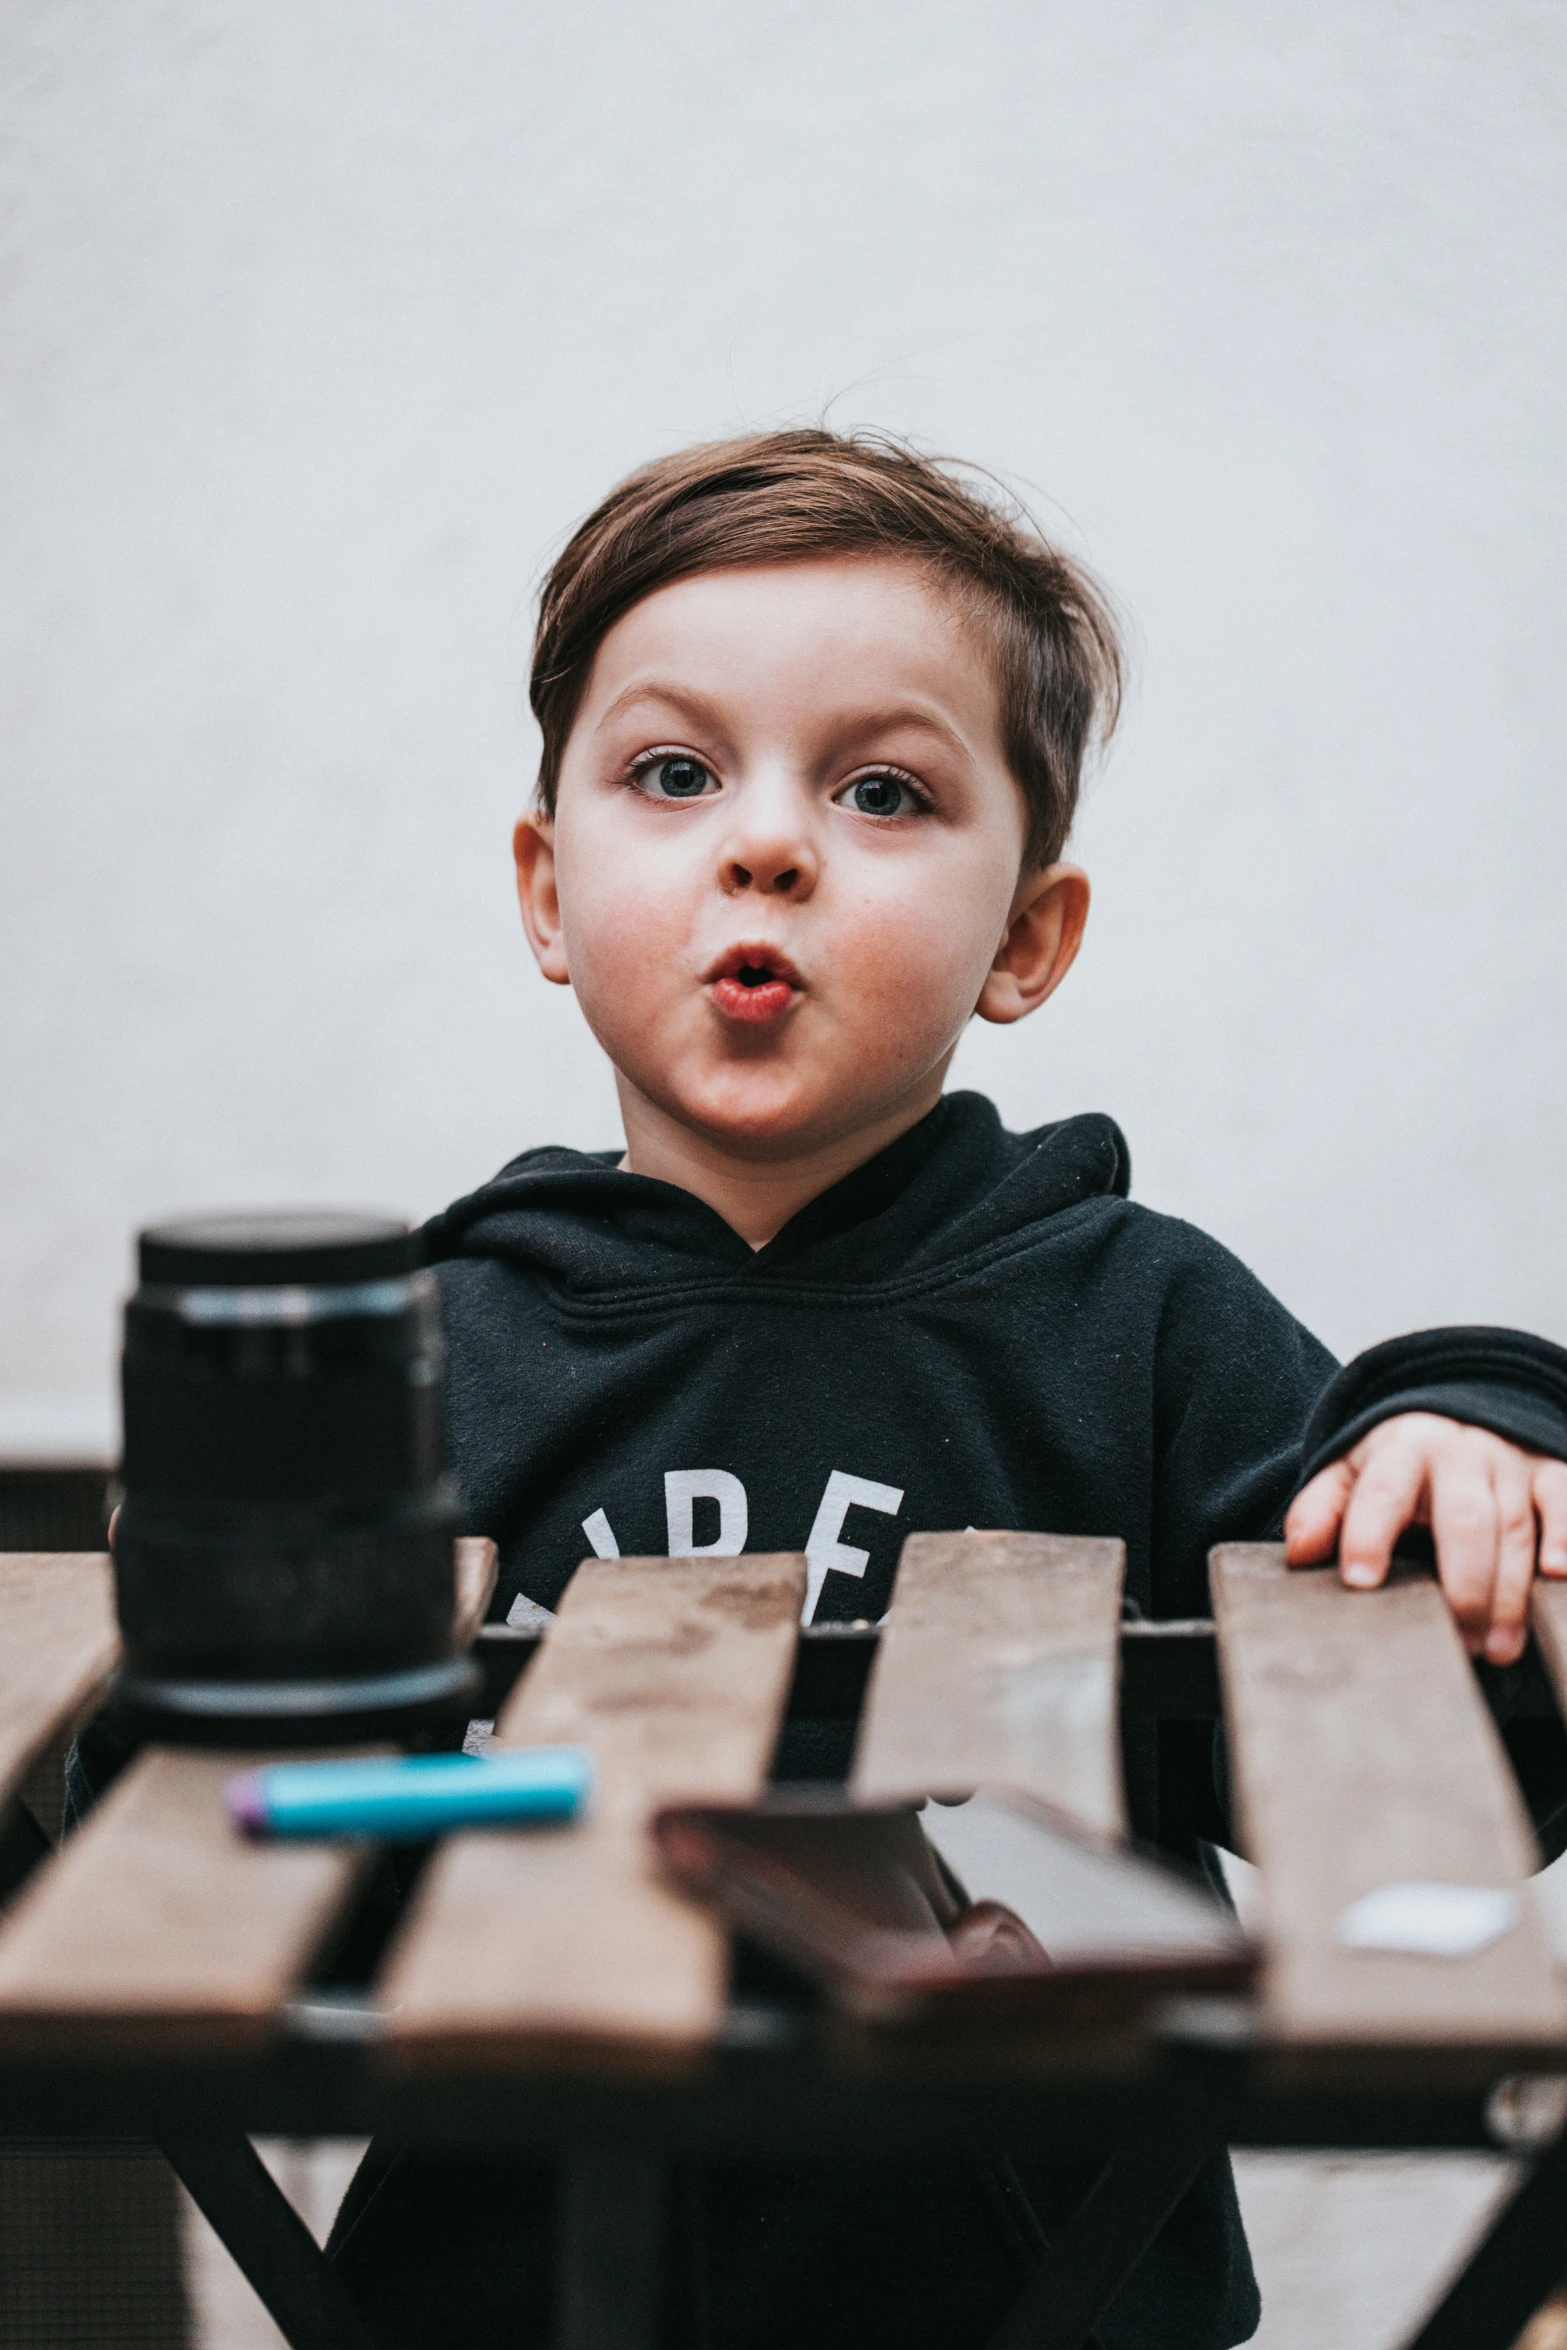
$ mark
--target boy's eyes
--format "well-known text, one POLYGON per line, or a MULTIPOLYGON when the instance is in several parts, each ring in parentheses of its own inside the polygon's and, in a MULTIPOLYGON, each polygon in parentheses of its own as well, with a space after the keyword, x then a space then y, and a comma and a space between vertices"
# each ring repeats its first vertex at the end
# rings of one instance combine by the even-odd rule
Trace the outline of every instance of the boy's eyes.
MULTIPOLYGON (((657 753, 636 764, 631 775, 637 789, 652 799, 669 802, 693 801, 714 794, 721 788, 711 769, 692 755, 680 753, 657 753)), ((924 812, 931 803, 911 782, 892 772, 878 772, 857 777, 834 794, 834 803, 870 817, 889 818, 924 812)))
POLYGON ((700 798, 717 788, 716 779, 703 763, 687 755, 669 754, 656 757, 636 769, 637 785, 652 798, 679 801, 700 798))
POLYGON ((850 806, 855 812, 875 817, 889 817, 922 812, 930 803, 907 782, 892 773, 877 773, 857 778, 835 796, 836 804, 850 806))

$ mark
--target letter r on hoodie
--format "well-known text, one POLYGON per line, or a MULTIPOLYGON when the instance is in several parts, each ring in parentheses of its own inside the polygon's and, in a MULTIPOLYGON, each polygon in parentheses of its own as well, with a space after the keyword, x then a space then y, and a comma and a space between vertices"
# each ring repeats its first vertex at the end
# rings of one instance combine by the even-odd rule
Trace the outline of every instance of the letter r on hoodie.
POLYGON ((744 1551, 748 1530, 748 1502, 745 1488, 737 1476, 720 1469, 697 1469, 665 1472, 667 1555, 673 1558, 699 1556, 733 1557, 744 1551), (699 1544, 694 1541, 694 1503, 698 1498, 714 1500, 719 1507, 719 1532, 715 1540, 699 1544))
POLYGON ((805 1547, 808 1568, 807 1589, 802 1621, 812 1623, 827 1572, 836 1571, 863 1578, 870 1553, 840 1540, 849 1508, 856 1505, 894 1516, 902 1506, 903 1490, 835 1469, 831 1472, 805 1547))

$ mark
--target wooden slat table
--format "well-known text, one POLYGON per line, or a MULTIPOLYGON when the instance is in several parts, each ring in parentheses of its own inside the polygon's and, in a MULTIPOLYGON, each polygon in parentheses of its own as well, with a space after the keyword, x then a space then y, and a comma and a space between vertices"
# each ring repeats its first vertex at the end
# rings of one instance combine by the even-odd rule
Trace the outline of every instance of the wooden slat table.
POLYGON ((248 2054, 276 2035, 281 2010, 349 1896, 367 1855, 356 1848, 247 1844, 235 1835, 221 1801, 226 1780, 259 1756, 190 1753, 153 1748, 138 1756, 55 1863, 25 1889, 0 1940, 0 2045, 38 2054, 248 2054))
MULTIPOLYGON (((1238 1813, 1264 1879, 1272 1943, 1264 1997, 1186 2011, 1107 2067, 1095 2046, 1027 2044, 904 2067, 884 2051, 873 2065, 781 2013, 727 2006, 725 1942, 709 1915, 657 1876, 643 1834, 649 1810, 672 1798, 744 1799, 763 1784, 783 1711, 859 1710, 854 1787, 882 1797, 996 1781, 1024 1786, 1109 1834, 1124 1823, 1118 1744, 1124 1717, 1204 1719, 1218 1703, 1213 1626, 1122 1625, 1119 1544, 1000 1532, 911 1537, 884 1628, 797 1627, 806 1570, 798 1557, 586 1562, 543 1641, 486 1634, 486 1661, 527 1663, 497 1715, 502 1742, 582 1740, 598 1758, 599 1800, 579 1829, 450 1838, 432 1862, 369 1983, 343 1993, 313 1983, 312 1963, 354 1913, 365 1857, 348 1849, 249 1847, 228 1831, 219 1797, 239 1757, 148 1750, 0 1919, 0 2130, 118 2128, 158 2136, 299 2350, 371 2350, 361 2323, 244 2148, 246 2128, 356 2134, 382 2124, 430 2144, 528 2146, 565 2162, 559 2338, 567 2350, 648 2350, 655 2338, 664 2163, 676 2153, 877 2154, 997 2143, 1013 2133, 1107 2156, 1106 2170, 997 2337, 996 2350, 1067 2350, 1084 2335, 1208 2148, 1223 2143, 1479 2143, 1499 2076, 1524 2069, 1567 2076, 1567 1994, 1526 1900, 1514 1927, 1472 1958, 1441 1960, 1344 1948, 1338 1921, 1363 1894, 1405 1879, 1523 1889, 1536 1854, 1503 1746, 1429 1574, 1401 1569, 1385 1593, 1348 1595, 1329 1573, 1290 1574, 1269 1547, 1227 1548, 1212 1562, 1217 1648, 1238 1813)), ((0 1559, 0 1798, 101 1691, 116 1654, 104 1560, 0 1559)), ((1501 2350, 1548 2287, 1567 2215, 1566 2138, 1420 2336, 1420 2350, 1501 2350)), ((1567 1590, 1540 1586, 1535 1615, 1545 1672, 1567 1696, 1567 1590)), ((483 1545, 457 1562, 466 1621, 483 1613, 494 1562, 483 1545)), ((1505 2109, 1554 2111, 1541 2091, 1505 2109)), ((1552 1709, 1543 1674, 1527 1703, 1552 1709)))
POLYGON ((119 1651, 109 1559, 101 1555, 15 1553, 0 1555, 0 1804, 10 1799, 33 1764, 54 1740, 69 1733, 97 1702, 115 1666, 119 1651))
MULTIPOLYGON (((141 2052, 247 2055, 276 2037, 283 2008, 348 1902, 370 1858, 365 1847, 254 1845, 236 1837, 222 1804, 227 1779, 264 1757, 150 1748, 138 1756, 56 1863, 25 1890, 0 1937, 0 2046, 121 2058, 141 2052)), ((0 1656, 39 1656, 47 1671, 10 1695, 0 1680, 0 1757, 12 1749, 16 1773, 104 1687, 118 1657, 106 1559, 52 1558, 0 1560, 0 1656)), ((456 1544, 454 1570, 458 1611, 472 1637, 494 1585, 495 1545, 470 1538, 456 1544)))
POLYGON ((681 2064, 713 2041, 723 2015, 727 1946, 711 1917, 659 1877, 644 1829, 659 1804, 681 1798, 747 1801, 762 1789, 787 1697, 806 1573, 803 1557, 748 1556, 737 1559, 586 1561, 569 1586, 543 1654, 495 1725, 499 1744, 581 1743, 595 1754, 598 1777, 591 1820, 577 1833, 554 1836, 457 1835, 448 1840, 420 1894, 385 1979, 389 2057, 404 2064, 519 2065, 553 2059, 681 2064))
POLYGON ((1432 1574, 1398 1564, 1380 1591, 1349 1592, 1331 1568, 1291 1572, 1278 1545, 1220 1548, 1210 1568, 1235 1785, 1246 1848, 1262 1870, 1272 1956, 1267 1994, 1269 2034, 1278 2055, 1321 2069, 1335 2051, 1372 2047, 1421 2062, 1432 2049, 1534 2047, 1567 2041, 1567 1990, 1523 1889, 1540 1856, 1499 1739, 1432 1574), (1520 1895, 1518 1924, 1474 1954, 1447 1958, 1344 1946, 1340 1923, 1349 1905, 1391 1883, 1492 1887, 1520 1895))
POLYGON ((1054 1803, 1100 1833, 1114 1834, 1125 1829, 1118 1740, 1117 1671, 1124 1544, 1003 1531, 912 1535, 901 1554, 895 1597, 866 1696, 853 1771, 854 1792, 869 1800, 992 1784, 1017 1786, 1054 1803))

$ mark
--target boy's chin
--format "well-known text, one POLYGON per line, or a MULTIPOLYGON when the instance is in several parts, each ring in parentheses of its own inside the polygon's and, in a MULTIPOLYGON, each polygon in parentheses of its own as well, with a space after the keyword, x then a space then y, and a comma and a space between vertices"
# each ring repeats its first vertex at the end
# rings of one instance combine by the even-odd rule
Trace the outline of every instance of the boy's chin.
POLYGON ((628 1138, 650 1112, 655 1126, 682 1132, 704 1152, 758 1165, 801 1160, 817 1152, 838 1153, 863 1137, 869 1152, 924 1114, 939 1096, 949 1054, 903 1066, 890 1054, 878 1059, 863 1041, 857 1055, 790 1053, 717 1061, 707 1055, 666 1053, 661 1061, 644 1049, 615 1059, 628 1138))
POLYGON ((866 1103, 863 1098, 840 1099, 814 1088, 778 1086, 743 1090, 727 1088, 683 1100, 674 1111, 681 1124, 702 1138, 708 1148, 754 1163, 781 1162, 839 1145, 862 1130, 875 1130, 887 1108, 866 1103))
POLYGON ((843 1123, 801 1107, 776 1107, 737 1112, 700 1112, 685 1121, 713 1147, 736 1157, 760 1162, 792 1158, 830 1142, 843 1132, 843 1123))

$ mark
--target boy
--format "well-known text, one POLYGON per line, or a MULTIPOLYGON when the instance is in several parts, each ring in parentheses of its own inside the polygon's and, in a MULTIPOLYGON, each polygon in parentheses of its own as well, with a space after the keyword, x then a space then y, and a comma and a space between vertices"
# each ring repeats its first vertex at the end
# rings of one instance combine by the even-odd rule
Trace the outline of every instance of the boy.
MULTIPOLYGON (((1567 1573, 1567 1354, 1518 1333, 1449 1330, 1391 1342, 1343 1370, 1214 1242, 1127 1203, 1126 1145, 1108 1118, 1083 1117, 1014 1138, 977 1096, 942 1096, 948 1061, 970 1016, 1010 1023, 1040 1006, 1069 970, 1087 917, 1088 880, 1062 858, 1085 752, 1113 724, 1121 667, 1107 606, 1079 569, 940 468, 890 444, 795 431, 685 452, 622 483, 571 540, 545 584, 531 690, 544 744, 537 804, 515 833, 523 923, 545 977, 573 987, 617 1074, 626 1153, 530 1152, 429 1227, 448 1325, 450 1444, 472 1523, 501 1544, 497 1609, 517 1621, 553 1604, 582 1554, 805 1549, 810 1616, 880 1616, 906 1534, 973 1523, 1125 1537, 1129 1598, 1149 1615, 1205 1614, 1208 1547, 1286 1530, 1297 1563, 1338 1555, 1347 1582, 1378 1582, 1405 1527, 1430 1525, 1444 1587, 1470 1648, 1502 1663, 1520 1654, 1533 1572, 1567 1573)), ((792 2341, 949 2349, 986 2342, 1021 2282, 979 2164, 931 2163, 884 2171, 731 2170, 701 2182, 704 2252, 691 2331, 721 2350, 792 2341)), ((333 2254, 388 2343, 547 2338, 549 2177, 528 2165, 371 2158, 340 2214, 333 2254)), ((1253 2330, 1258 2309, 1226 2165, 1215 2165, 1177 2213, 1101 2327, 1102 2345, 1228 2345, 1253 2330)), ((1130 1758, 1133 1819, 1178 1845, 1216 1817, 1206 1746, 1150 1740, 1130 1758)), ((1082 2184, 1012 2147, 1014 2174, 1046 2234, 1082 2184)), ((847 1756, 795 1747, 784 1770, 841 1771, 847 1756)))

